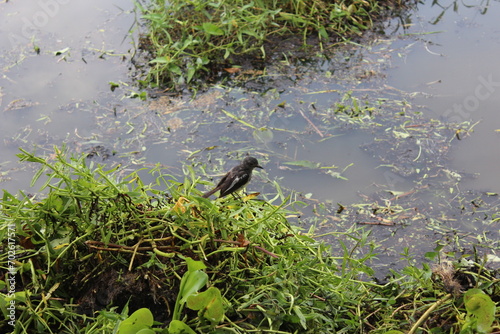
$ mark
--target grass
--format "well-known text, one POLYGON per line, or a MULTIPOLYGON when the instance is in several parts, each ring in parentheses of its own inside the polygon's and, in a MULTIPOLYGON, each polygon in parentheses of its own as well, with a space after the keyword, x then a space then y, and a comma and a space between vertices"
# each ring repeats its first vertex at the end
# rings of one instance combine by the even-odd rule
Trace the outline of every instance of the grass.
MULTIPOLYGON (((253 1, 229 0, 211 1, 204 0, 186 1, 173 0, 168 2, 157 0, 146 6, 138 5, 147 26, 147 32, 141 39, 141 48, 150 52, 150 67, 144 83, 163 87, 178 88, 194 84, 199 78, 210 79, 216 77, 218 72, 234 73, 239 71, 239 65, 248 60, 266 59, 271 48, 288 36, 302 36, 302 45, 306 45, 309 36, 316 36, 318 45, 322 48, 324 42, 334 40, 344 40, 365 30, 372 26, 372 17, 380 14, 382 8, 379 1, 371 0, 348 0, 338 1, 308 0, 289 0, 285 1, 263 0, 253 1)), ((281 52, 289 51, 289 46, 283 46, 281 52)))
POLYGON ((427 265, 418 268, 409 254, 402 254, 408 265, 383 283, 373 282, 370 262, 377 254, 368 232, 355 226, 344 232, 334 233, 341 251, 334 255, 328 245, 315 238, 314 227, 305 230, 290 223, 301 203, 292 201, 278 190, 278 196, 268 203, 247 195, 243 201, 230 198, 213 201, 201 198, 196 186, 201 182, 192 168, 186 167, 186 177, 181 183, 157 168, 150 171, 158 177, 155 185, 144 185, 135 172, 120 180, 115 171, 88 163, 84 157, 67 157, 63 150, 56 149, 50 157, 42 158, 25 151, 18 155, 22 161, 39 164, 41 168, 34 176, 33 183, 42 183, 43 195, 14 195, 4 192, 1 204, 1 237, 9 243, 4 244, 0 262, 6 273, 1 285, 0 308, 5 317, 0 326, 15 333, 130 333, 131 322, 148 332, 174 333, 176 329, 201 333, 246 333, 259 332, 282 333, 385 333, 393 329, 403 329, 412 332, 472 333, 480 325, 489 330, 499 323, 488 316, 499 314, 494 305, 500 294, 498 274, 488 270, 479 263, 450 263, 445 261, 433 268, 427 265), (465 300, 461 290, 477 289, 465 300), (9 320, 10 305, 14 305, 13 320, 9 320), (15 277, 15 284, 9 283, 10 277, 15 277))

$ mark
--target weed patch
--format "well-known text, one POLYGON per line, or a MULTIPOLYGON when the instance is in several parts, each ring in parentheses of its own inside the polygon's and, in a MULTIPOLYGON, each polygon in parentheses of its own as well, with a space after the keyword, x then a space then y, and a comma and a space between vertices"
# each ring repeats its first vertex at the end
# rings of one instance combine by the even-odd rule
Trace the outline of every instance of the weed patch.
POLYGON ((244 333, 265 331, 279 333, 384 332, 392 328, 424 329, 429 332, 436 328, 449 328, 448 332, 458 332, 459 328, 489 330, 498 325, 493 317, 497 312, 494 304, 499 293, 498 274, 478 265, 467 264, 468 284, 456 282, 450 290, 448 281, 464 270, 465 265, 459 264, 444 273, 426 266, 421 269, 410 265, 383 284, 373 282, 370 262, 376 255, 376 247, 363 229, 354 228, 339 235, 340 254, 334 255, 326 244, 317 240, 312 229, 307 231, 291 225, 287 217, 297 214, 291 207, 303 204, 284 197, 278 206, 249 196, 242 200, 228 199, 213 201, 200 197, 201 193, 195 188, 199 181, 192 169, 188 167, 185 179, 180 182, 156 168, 157 184, 145 186, 135 172, 123 179, 117 179, 115 171, 90 163, 84 158, 69 158, 57 148, 49 158, 41 158, 24 151, 19 156, 22 161, 36 163, 42 166, 32 182, 43 182, 44 195, 40 197, 21 193, 19 197, 4 192, 1 204, 2 238, 14 242, 14 257, 3 251, 0 265, 8 270, 1 283, 0 309, 6 317, 0 325, 17 333, 97 333, 108 332, 129 333, 130 328, 149 332, 176 333, 180 331, 191 333, 244 333), (13 324, 9 322, 11 300, 15 306, 13 324), (14 289, 7 288, 13 276, 16 280, 14 289), (465 295, 465 303, 461 293, 466 290, 472 291, 465 295))
POLYGON ((316 36, 318 45, 322 48, 323 43, 333 40, 341 40, 360 33, 372 26, 372 17, 380 14, 382 8, 379 1, 367 0, 368 1, 348 0, 331 2, 318 0, 256 1, 211 1, 199 0, 186 2, 177 0, 169 2, 155 0, 148 6, 139 6, 147 26, 148 32, 142 36, 140 48, 149 52, 151 68, 147 72, 145 83, 178 88, 202 78, 212 79, 223 73, 232 74, 240 71, 241 57, 258 60, 265 59, 270 48, 286 36, 298 36, 303 39, 298 45, 307 46, 307 38, 312 35, 316 36))

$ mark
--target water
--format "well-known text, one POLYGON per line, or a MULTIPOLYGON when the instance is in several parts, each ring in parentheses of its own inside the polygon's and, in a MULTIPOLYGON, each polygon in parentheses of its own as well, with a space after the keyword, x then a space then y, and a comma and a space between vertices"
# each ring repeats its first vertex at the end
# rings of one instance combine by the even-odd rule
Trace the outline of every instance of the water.
MULTIPOLYGON (((469 120, 479 122, 471 136, 453 148, 451 167, 459 171, 477 174, 477 178, 464 180, 461 188, 496 192, 500 191, 500 180, 497 167, 500 160, 500 149, 497 144, 500 139, 500 133, 496 131, 500 126, 500 65, 498 56, 500 52, 500 27, 496 19, 500 13, 500 3, 496 1, 485 2, 473 1, 469 7, 459 4, 456 13, 450 7, 438 23, 432 24, 443 10, 438 6, 425 5, 418 8, 416 24, 410 28, 408 32, 437 32, 433 34, 421 35, 422 41, 404 58, 395 58, 394 68, 388 71, 388 78, 391 85, 407 91, 421 91, 427 93, 429 97, 416 98, 416 103, 427 106, 430 117, 450 119, 457 121, 469 120), (436 81, 440 83, 424 85, 436 81)), ((446 1, 441 5, 448 8, 453 1, 446 1)))
MULTIPOLYGON (((499 57, 500 51, 499 1, 457 3, 457 11, 453 11, 453 2, 419 4, 417 10, 411 14, 408 26, 395 29, 398 18, 386 23, 390 36, 375 36, 357 46, 351 45, 340 51, 337 59, 310 65, 284 65, 284 61, 269 70, 270 77, 250 83, 247 90, 216 87, 201 95, 193 102, 181 98, 167 97, 164 104, 127 98, 136 91, 131 75, 133 68, 130 63, 138 33, 133 29, 136 18, 132 3, 127 1, 84 1, 42 0, 34 2, 11 1, 0 3, 0 110, 2 114, 0 152, 1 187, 11 192, 28 188, 32 171, 17 164, 18 147, 50 154, 52 145, 67 144, 72 152, 80 153, 100 144, 116 154, 108 163, 126 163, 128 170, 161 163, 179 176, 191 153, 209 146, 218 146, 213 150, 194 154, 194 161, 217 163, 228 160, 220 169, 226 169, 235 164, 235 152, 249 151, 264 162, 265 171, 252 182, 249 190, 258 191, 263 187, 258 180, 278 180, 283 187, 301 192, 318 201, 347 205, 360 202, 360 194, 365 196, 384 189, 402 192, 412 191, 418 182, 427 183, 425 173, 404 177, 396 175, 374 155, 360 148, 377 140, 378 133, 355 126, 321 123, 328 110, 350 89, 361 102, 365 93, 371 101, 379 97, 409 100, 413 110, 422 111, 424 119, 478 123, 470 133, 460 133, 461 140, 450 140, 449 160, 442 168, 465 176, 442 201, 436 201, 435 193, 423 194, 415 202, 421 212, 437 206, 449 206, 453 216, 460 220, 458 209, 451 203, 459 191, 500 192, 500 180, 497 167, 500 161, 499 129, 500 75, 499 57), (254 115, 255 127, 285 128, 288 132, 274 131, 274 138, 268 143, 256 142, 251 129, 224 115, 220 108, 242 116, 254 115), (318 170, 297 169, 285 163, 298 160, 310 160, 325 167, 336 166, 335 173, 345 170, 339 178, 318 170), (121 85, 114 93, 110 91, 110 81, 121 85), (285 100, 285 108, 275 107, 285 100)), ((415 221, 411 227, 374 228, 376 236, 386 240, 388 247, 399 244, 395 254, 403 247, 412 247, 422 253, 433 248, 428 239, 417 242, 409 237, 420 233, 428 221, 415 221)), ((439 179, 432 179, 434 189, 438 188, 439 179)), ((495 234, 499 233, 491 226, 485 228, 495 234)), ((430 230, 428 238, 436 238, 430 230)))
POLYGON ((50 145, 60 145, 64 142, 71 143, 81 143, 98 132, 96 125, 97 109, 96 102, 105 101, 99 113, 106 113, 105 108, 110 108, 119 103, 121 97, 116 94, 113 99, 109 99, 109 81, 128 80, 128 64, 122 61, 120 55, 128 53, 132 48, 128 32, 135 20, 132 3, 120 1, 115 2, 54 0, 27 2, 9 1, 0 4, 0 66, 1 70, 0 87, 0 109, 2 113, 0 132, 3 138, 0 150, 2 158, 1 167, 3 174, 2 188, 15 192, 19 189, 26 189, 29 184, 30 172, 18 172, 17 155, 19 145, 31 151, 36 144, 40 153, 50 149, 50 145), (8 107, 16 100, 25 107, 16 109, 8 107), (41 50, 38 56, 35 51, 35 46, 41 50), (57 51, 65 51, 61 54, 56 55, 57 51))

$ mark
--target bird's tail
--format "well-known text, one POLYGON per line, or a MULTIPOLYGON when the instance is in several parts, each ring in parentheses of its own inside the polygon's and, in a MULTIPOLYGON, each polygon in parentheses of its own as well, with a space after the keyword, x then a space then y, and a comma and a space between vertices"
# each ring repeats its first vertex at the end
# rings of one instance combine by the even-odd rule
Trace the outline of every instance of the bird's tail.
POLYGON ((220 190, 217 187, 207 192, 202 195, 203 198, 207 198, 209 197, 217 191, 220 190))

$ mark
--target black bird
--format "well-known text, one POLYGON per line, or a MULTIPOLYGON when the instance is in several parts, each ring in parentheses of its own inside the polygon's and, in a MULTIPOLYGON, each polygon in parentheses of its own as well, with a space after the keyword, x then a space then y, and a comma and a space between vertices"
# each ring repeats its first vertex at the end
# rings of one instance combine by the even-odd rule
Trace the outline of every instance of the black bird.
POLYGON ((215 188, 205 193, 202 197, 207 198, 216 192, 220 190, 219 198, 231 194, 245 186, 251 179, 253 168, 259 168, 264 169, 259 164, 257 159, 253 157, 246 157, 240 164, 232 168, 219 182, 215 188))

